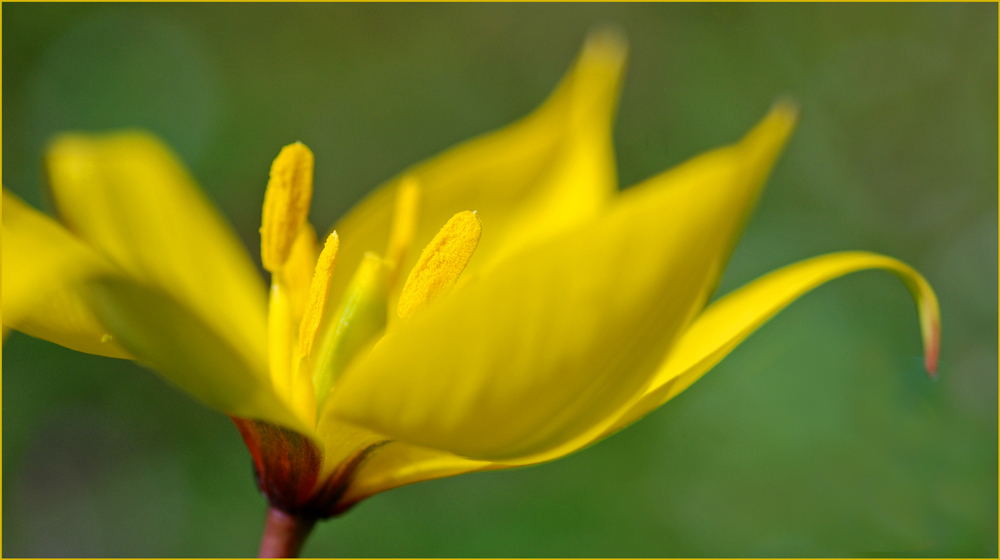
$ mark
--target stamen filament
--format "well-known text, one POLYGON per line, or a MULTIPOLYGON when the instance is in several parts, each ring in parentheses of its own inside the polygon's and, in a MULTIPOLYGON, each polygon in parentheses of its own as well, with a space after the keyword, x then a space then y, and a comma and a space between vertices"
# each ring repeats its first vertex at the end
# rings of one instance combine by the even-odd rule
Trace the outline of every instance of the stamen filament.
POLYGON ((268 356, 270 375, 276 391, 280 395, 290 397, 291 393, 293 372, 293 355, 296 333, 290 292, 279 271, 273 274, 268 303, 268 356))
POLYGON ((418 217, 421 191, 418 180, 410 175, 402 179, 397 191, 394 213, 385 259, 393 271, 392 279, 390 279, 390 285, 394 282, 405 254, 412 242, 416 230, 418 217))
POLYGON ((281 270, 282 277, 288 287, 291 299, 293 323, 297 325, 301 321, 309 298, 311 282, 313 277, 317 262, 319 250, 315 230, 307 220, 300 228, 287 260, 281 270))

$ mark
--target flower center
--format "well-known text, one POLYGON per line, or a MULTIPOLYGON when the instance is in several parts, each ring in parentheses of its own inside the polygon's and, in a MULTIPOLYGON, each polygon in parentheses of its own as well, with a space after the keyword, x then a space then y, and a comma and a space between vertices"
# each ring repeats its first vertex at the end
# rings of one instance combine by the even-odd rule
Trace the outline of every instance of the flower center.
MULTIPOLYGON (((263 265, 271 274, 268 317, 268 344, 270 375, 276 392, 286 400, 307 424, 314 424, 336 381, 355 355, 374 344, 388 328, 388 295, 400 275, 400 267, 416 233, 421 192, 418 180, 406 176, 398 187, 390 233, 384 258, 371 251, 365 253, 339 302, 330 301, 329 293, 339 251, 339 237, 335 231, 329 234, 320 252, 314 230, 307 220, 312 191, 313 155, 305 145, 296 143, 283 148, 272 165, 262 213, 261 253, 263 265)), ((474 211, 455 214, 425 247, 403 285, 395 312, 404 321, 453 289, 479 243, 482 224, 474 211)))

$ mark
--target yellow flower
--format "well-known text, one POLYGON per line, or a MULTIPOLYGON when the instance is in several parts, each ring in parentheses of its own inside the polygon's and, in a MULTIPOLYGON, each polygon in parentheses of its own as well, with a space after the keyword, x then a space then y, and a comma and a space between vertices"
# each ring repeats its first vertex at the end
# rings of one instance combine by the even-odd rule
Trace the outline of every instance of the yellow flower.
POLYGON ((917 272, 895 259, 864 252, 827 254, 779 269, 707 305, 733 246, 771 168, 797 121, 793 105, 779 102, 741 141, 699 156, 619 193, 610 135, 626 51, 623 40, 610 32, 591 36, 571 70, 540 109, 502 130, 465 142, 385 183, 350 212, 320 242, 307 218, 312 188, 313 153, 299 143, 283 148, 272 168, 264 205, 260 255, 272 278, 269 294, 246 251, 170 151, 146 133, 66 134, 51 143, 45 164, 60 224, 3 192, 3 325, 80 351, 140 361, 209 405, 233 416, 254 458, 262 489, 276 509, 313 519, 336 514, 369 495, 405 484, 472 471, 538 463, 574 452, 630 424, 689 386, 764 322, 806 291, 849 272, 880 267, 901 277, 918 302, 928 371, 935 369, 938 341, 938 307, 933 291, 917 272))

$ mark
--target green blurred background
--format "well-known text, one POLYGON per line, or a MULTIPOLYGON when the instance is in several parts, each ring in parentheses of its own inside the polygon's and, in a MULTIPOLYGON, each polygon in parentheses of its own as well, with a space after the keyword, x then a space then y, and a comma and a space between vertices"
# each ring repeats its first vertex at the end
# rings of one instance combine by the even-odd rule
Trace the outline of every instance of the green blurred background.
MULTIPOLYGON (((589 28, 616 23, 630 38, 631 51, 615 139, 621 184, 629 185, 711 147, 737 139, 783 93, 802 104, 803 118, 725 275, 720 294, 783 264, 832 250, 867 249, 901 258, 923 272, 939 292, 943 316, 942 373, 935 383, 922 373, 916 312, 903 285, 885 273, 861 273, 822 287, 779 315, 692 388, 629 429, 573 456, 542 466, 420 483, 373 497, 341 518, 319 524, 303 554, 321 556, 997 556, 997 495, 997 8, 996 4, 589 5, 3 4, 3 185, 46 210, 40 182, 40 155, 47 138, 58 131, 144 127, 162 135, 178 152, 251 249, 259 246, 257 230, 269 164, 282 145, 301 139, 316 152, 316 192, 310 219, 323 230, 378 182, 458 141, 508 123, 536 107, 567 68, 589 28)), ((85 355, 14 333, 3 351, 3 556, 246 556, 255 554, 265 506, 252 481, 250 458, 232 424, 133 363, 85 355)))

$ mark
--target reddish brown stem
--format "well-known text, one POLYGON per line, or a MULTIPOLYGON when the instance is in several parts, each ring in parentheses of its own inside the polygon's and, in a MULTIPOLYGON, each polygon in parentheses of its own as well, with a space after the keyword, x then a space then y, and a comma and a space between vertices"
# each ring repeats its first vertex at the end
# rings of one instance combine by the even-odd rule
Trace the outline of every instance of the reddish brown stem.
POLYGON ((268 511, 258 557, 263 558, 293 558, 298 556, 302 545, 315 524, 315 520, 294 516, 272 507, 268 511))

